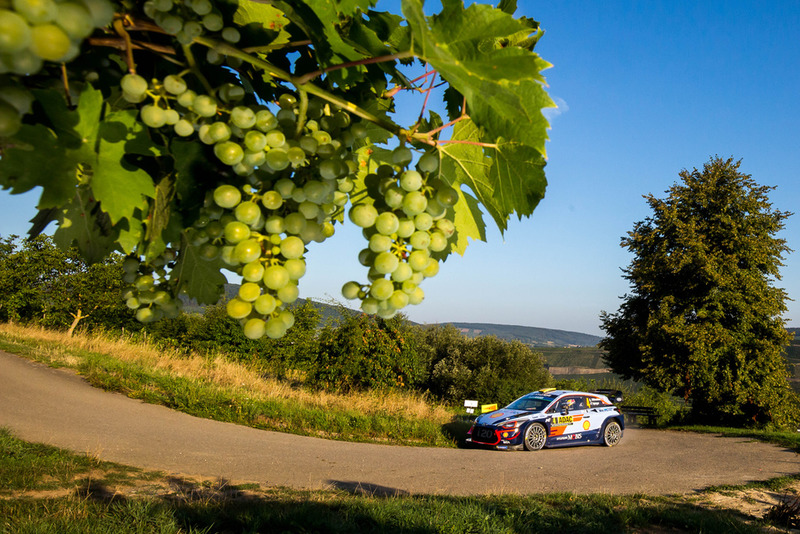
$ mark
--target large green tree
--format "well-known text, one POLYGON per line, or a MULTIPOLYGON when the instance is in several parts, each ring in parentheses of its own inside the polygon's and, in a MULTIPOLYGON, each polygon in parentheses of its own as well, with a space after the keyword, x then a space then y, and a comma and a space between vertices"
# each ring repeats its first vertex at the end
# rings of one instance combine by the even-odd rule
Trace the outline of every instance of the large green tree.
POLYGON ((707 421, 787 425, 796 422, 799 401, 788 386, 786 361, 781 353, 790 340, 781 315, 785 310, 786 291, 773 285, 780 277, 783 254, 789 251, 785 240, 777 237, 790 213, 774 210, 767 195, 773 188, 758 185, 751 176, 739 172, 740 162, 716 157, 699 169, 679 173, 682 181, 669 188, 667 198, 645 197, 654 214, 637 224, 620 243, 635 256, 623 274, 632 287, 616 314, 602 313, 602 327, 607 335, 600 344, 607 352, 606 361, 615 372, 677 394, 690 401, 693 414, 707 421))

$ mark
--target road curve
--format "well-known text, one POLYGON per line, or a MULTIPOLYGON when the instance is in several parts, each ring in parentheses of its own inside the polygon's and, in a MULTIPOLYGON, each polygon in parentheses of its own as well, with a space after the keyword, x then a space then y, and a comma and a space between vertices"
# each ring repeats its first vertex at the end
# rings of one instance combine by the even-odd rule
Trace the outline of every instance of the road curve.
POLYGON ((92 387, 72 371, 51 368, 0 351, 0 427, 8 427, 17 437, 94 455, 101 459, 170 473, 307 489, 337 488, 383 494, 473 494, 562 492, 623 494, 639 492, 650 494, 685 493, 720 484, 739 484, 800 472, 800 456, 786 448, 742 439, 655 430, 627 429, 620 445, 612 448, 593 446, 539 451, 535 453, 408 447, 342 442, 259 430, 195 417, 92 387))

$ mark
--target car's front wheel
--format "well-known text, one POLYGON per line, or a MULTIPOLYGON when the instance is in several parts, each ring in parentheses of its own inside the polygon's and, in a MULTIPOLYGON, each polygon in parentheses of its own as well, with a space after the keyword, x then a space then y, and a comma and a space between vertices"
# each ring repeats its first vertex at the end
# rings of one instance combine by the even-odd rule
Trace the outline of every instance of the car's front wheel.
POLYGON ((622 430, 619 424, 615 421, 609 421, 605 426, 603 432, 603 437, 604 445, 611 447, 619 443, 622 437, 622 430))
POLYGON ((523 441, 525 449, 529 451, 536 451, 542 449, 546 442, 547 432, 544 426, 539 423, 532 423, 527 428, 525 432, 523 441))

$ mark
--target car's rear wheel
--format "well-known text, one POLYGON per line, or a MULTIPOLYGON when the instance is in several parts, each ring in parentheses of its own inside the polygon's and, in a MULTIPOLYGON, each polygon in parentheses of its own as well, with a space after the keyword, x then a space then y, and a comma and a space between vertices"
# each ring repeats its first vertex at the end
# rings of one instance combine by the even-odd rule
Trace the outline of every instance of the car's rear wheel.
POLYGON ((618 444, 622 437, 622 430, 619 424, 615 421, 609 421, 605 426, 603 432, 603 437, 604 445, 611 447, 618 444))
POLYGON ((539 423, 532 423, 526 429, 523 442, 525 449, 529 451, 536 451, 542 449, 546 442, 547 432, 544 426, 539 423))

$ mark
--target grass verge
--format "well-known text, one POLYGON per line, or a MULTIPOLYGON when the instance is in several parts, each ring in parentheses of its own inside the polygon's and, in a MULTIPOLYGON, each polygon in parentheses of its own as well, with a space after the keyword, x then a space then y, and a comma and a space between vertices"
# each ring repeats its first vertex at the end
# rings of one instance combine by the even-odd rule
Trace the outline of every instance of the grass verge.
POLYGON ((800 431, 796 432, 764 430, 754 429, 745 429, 722 427, 698 425, 685 425, 681 426, 672 426, 668 428, 675 430, 717 434, 728 437, 733 437, 746 438, 771 443, 782 446, 800 453, 800 431))
POLYGON ((508 495, 473 497, 383 495, 368 488, 344 488, 322 491, 303 491, 280 488, 263 488, 254 484, 235 486, 222 481, 195 481, 146 472, 96 460, 49 447, 26 443, 0 428, 0 525, 0 532, 118 533, 297 532, 341 533, 361 532, 431 533, 435 532, 532 533, 560 531, 575 533, 664 532, 741 533, 761 532, 766 523, 748 518, 735 511, 710 509, 698 506, 681 497, 615 496, 602 494, 581 496, 567 493, 527 496, 508 495), (52 476, 54 464, 60 466, 57 470, 63 476, 52 476), (86 473, 92 473, 94 478, 87 482, 86 473))
POLYGON ((0 327, 0 349, 55 367, 65 367, 76 370, 94 386, 179 410, 192 415, 264 429, 350 441, 453 447, 457 445, 452 431, 454 413, 445 407, 429 403, 422 395, 379 392, 341 395, 309 390, 265 377, 243 364, 232 362, 221 356, 186 355, 176 351, 111 335, 71 336, 60 332, 3 323, 0 327))

